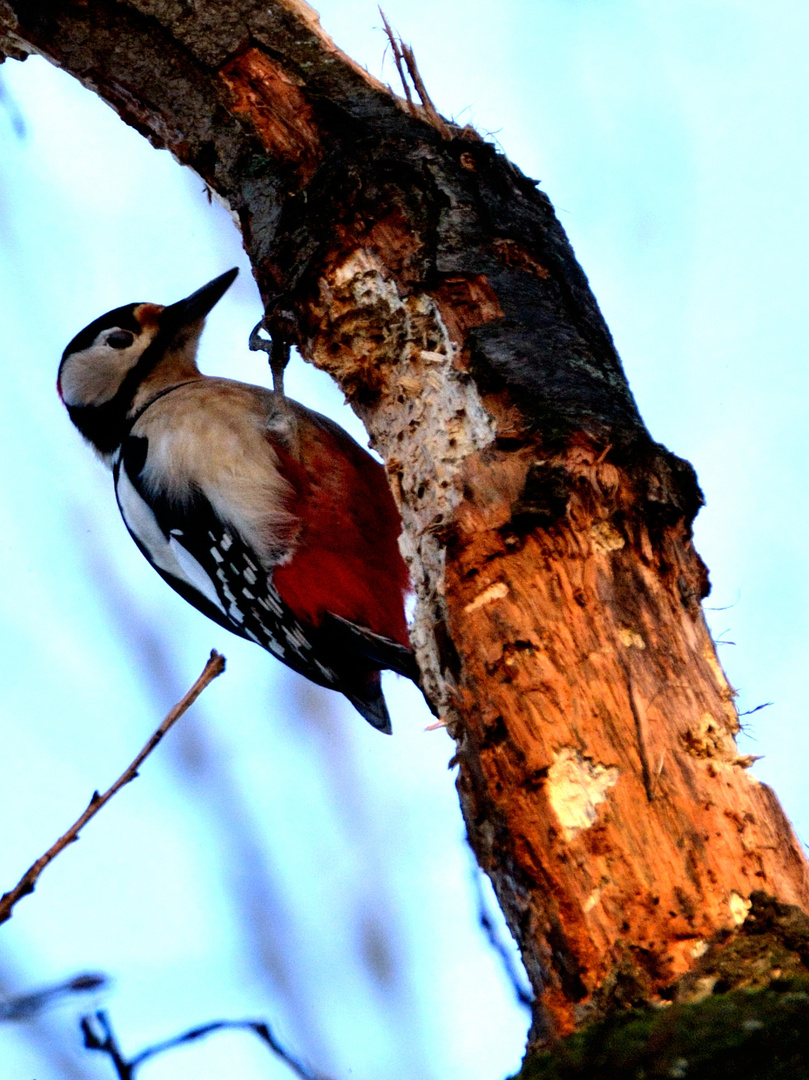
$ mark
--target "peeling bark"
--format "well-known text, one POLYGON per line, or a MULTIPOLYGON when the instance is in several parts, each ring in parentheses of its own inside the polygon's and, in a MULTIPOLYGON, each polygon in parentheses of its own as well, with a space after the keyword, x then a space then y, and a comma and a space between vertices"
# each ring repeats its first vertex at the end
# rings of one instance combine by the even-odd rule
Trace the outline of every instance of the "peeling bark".
POLYGON ((339 382, 383 457, 402 513, 404 546, 419 601, 412 636, 429 696, 457 741, 458 789, 471 843, 494 884, 538 995, 532 1038, 536 1044, 609 1009, 628 970, 651 1001, 693 968, 706 940, 743 920, 754 890, 809 910, 809 875, 797 842, 773 794, 753 777, 736 749, 737 713, 702 615, 708 575, 691 543, 691 524, 702 498, 691 467, 651 440, 639 416, 607 328, 546 195, 478 136, 401 100, 336 49, 302 0, 209 0, 192 5, 166 0, 0 0, 0 50, 15 58, 36 50, 96 91, 145 136, 197 172, 238 217, 271 324, 339 382))

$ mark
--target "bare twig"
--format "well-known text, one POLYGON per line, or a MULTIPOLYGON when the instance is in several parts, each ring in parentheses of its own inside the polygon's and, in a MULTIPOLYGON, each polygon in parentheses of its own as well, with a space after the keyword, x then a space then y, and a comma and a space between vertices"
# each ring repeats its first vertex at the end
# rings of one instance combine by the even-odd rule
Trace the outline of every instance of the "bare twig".
POLYGON ((84 1040, 85 1048, 102 1052, 107 1054, 115 1067, 117 1077, 121 1080, 132 1080, 134 1073, 132 1064, 126 1061, 121 1052, 113 1032, 106 1012, 98 1010, 93 1017, 86 1016, 81 1019, 80 1024, 84 1040), (93 1022, 98 1025, 98 1031, 93 1029, 93 1022))
POLYGON ((323 1080, 290 1055, 276 1039, 268 1024, 262 1021, 245 1020, 235 1021, 215 1021, 190 1030, 180 1035, 147 1048, 129 1060, 124 1057, 117 1042, 107 1012, 99 1011, 92 1016, 84 1016, 80 1022, 86 1048, 106 1053, 110 1058, 120 1080, 134 1080, 135 1072, 143 1062, 178 1046, 201 1038, 220 1030, 246 1030, 254 1033, 291 1069, 300 1080, 323 1080))
POLYGON ((225 658, 213 650, 201 675, 181 700, 169 713, 133 761, 109 789, 102 794, 94 792, 86 809, 73 825, 28 869, 14 888, 0 897, 0 925, 10 918, 14 907, 23 897, 33 892, 39 877, 47 865, 66 847, 77 840, 82 829, 120 789, 136 778, 140 766, 158 745, 168 731, 193 703, 209 683, 225 670, 225 658))
POLYGON ((318 1076, 294 1058, 276 1039, 268 1024, 262 1021, 242 1020, 240 1021, 215 1021, 190 1030, 181 1035, 148 1048, 137 1055, 131 1060, 130 1065, 133 1069, 137 1067, 144 1061, 174 1047, 206 1036, 218 1030, 248 1030, 257 1035, 273 1052, 281 1060, 302 1080, 319 1080, 318 1076))
POLYGON ((404 58, 400 46, 400 39, 397 38, 392 29, 381 6, 377 8, 383 21, 385 31, 392 49, 394 60, 407 101, 410 113, 415 113, 415 107, 412 98, 409 85, 406 78, 403 63, 404 58))
POLYGON ((385 31, 391 46, 396 66, 406 97, 409 111, 412 115, 421 116, 436 128, 444 138, 450 138, 451 134, 448 124, 436 109, 426 89, 418 68, 412 46, 406 45, 393 31, 381 7, 378 7, 385 31), (405 67, 421 103, 421 109, 414 103, 405 73, 405 67))
POLYGON ((431 123, 440 130, 444 137, 449 137, 450 133, 446 123, 436 109, 427 91, 417 66, 412 46, 406 45, 402 41, 401 46, 403 56, 412 81, 421 101, 423 107, 431 123))
POLYGON ((751 709, 743 711, 738 714, 739 717, 752 715, 757 712, 773 705, 773 702, 767 702, 759 705, 751 709))

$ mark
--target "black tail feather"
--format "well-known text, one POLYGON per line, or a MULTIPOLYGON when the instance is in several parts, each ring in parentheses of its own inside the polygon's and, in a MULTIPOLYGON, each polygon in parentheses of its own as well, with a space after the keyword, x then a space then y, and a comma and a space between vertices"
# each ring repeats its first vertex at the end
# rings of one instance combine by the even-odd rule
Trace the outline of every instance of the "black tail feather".
POLYGON ((419 670, 413 653, 410 648, 332 613, 327 613, 324 619, 323 625, 341 651, 350 652, 366 660, 375 667, 382 669, 389 669, 419 684, 419 670))
POLYGON ((361 696, 349 691, 343 691, 360 714, 377 730, 386 734, 392 734, 392 726, 385 699, 380 686, 378 673, 374 673, 377 678, 368 684, 368 693, 361 696))
MULTIPOLYGON (((358 692, 356 688, 346 689, 341 687, 342 691, 371 725, 386 733, 391 733, 391 723, 379 681, 378 670, 390 670, 413 681, 423 693, 420 672, 412 649, 397 642, 332 613, 326 613, 322 626, 332 648, 337 655, 365 661, 371 669, 371 679, 358 692)), ((428 706, 435 715, 434 707, 427 701, 428 706)))

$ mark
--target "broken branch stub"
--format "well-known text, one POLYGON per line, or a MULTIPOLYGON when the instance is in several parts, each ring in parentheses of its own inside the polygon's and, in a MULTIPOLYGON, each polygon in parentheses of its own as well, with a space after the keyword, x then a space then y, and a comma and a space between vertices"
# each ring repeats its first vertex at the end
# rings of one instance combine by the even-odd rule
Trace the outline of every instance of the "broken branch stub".
POLYGON ((203 0, 191 7, 148 0, 32 3, 0 0, 0 30, 6 51, 36 49, 80 78, 150 138, 196 170, 237 215, 265 303, 284 307, 287 331, 306 358, 337 378, 383 457, 403 516, 403 544, 419 599, 413 637, 428 694, 457 741, 458 787, 471 843, 494 884, 537 994, 534 1041, 568 1031, 610 1004, 610 987, 630 968, 649 999, 690 969, 699 943, 736 922, 739 902, 760 888, 788 903, 809 907, 809 880, 801 851, 773 794, 751 776, 735 749, 737 714, 701 612, 708 576, 691 542, 691 524, 702 500, 692 469, 651 439, 639 416, 606 325, 546 195, 481 138, 403 102, 335 48, 301 0, 203 0))

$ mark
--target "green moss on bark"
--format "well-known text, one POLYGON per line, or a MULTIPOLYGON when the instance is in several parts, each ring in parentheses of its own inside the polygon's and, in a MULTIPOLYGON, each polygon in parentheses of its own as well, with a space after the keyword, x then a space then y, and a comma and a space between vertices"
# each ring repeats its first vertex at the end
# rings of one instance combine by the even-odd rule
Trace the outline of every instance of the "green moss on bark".
POLYGON ((809 977, 776 980, 765 990, 739 990, 707 997, 698 1003, 632 1011, 608 1019, 559 1043, 554 1049, 530 1055, 517 1080, 656 1080, 660 1078, 686 1078, 690 1080, 793 1080, 809 1076, 809 977))
POLYGON ((670 1002, 621 1009, 621 998, 612 997, 612 1015, 545 1050, 530 1051, 516 1080, 657 1080, 661 1078, 685 1078, 689 1080, 802 1080, 809 1077, 809 917, 796 906, 783 904, 761 891, 750 896, 751 908, 744 923, 736 930, 719 932, 692 971, 667 990, 670 1002))

